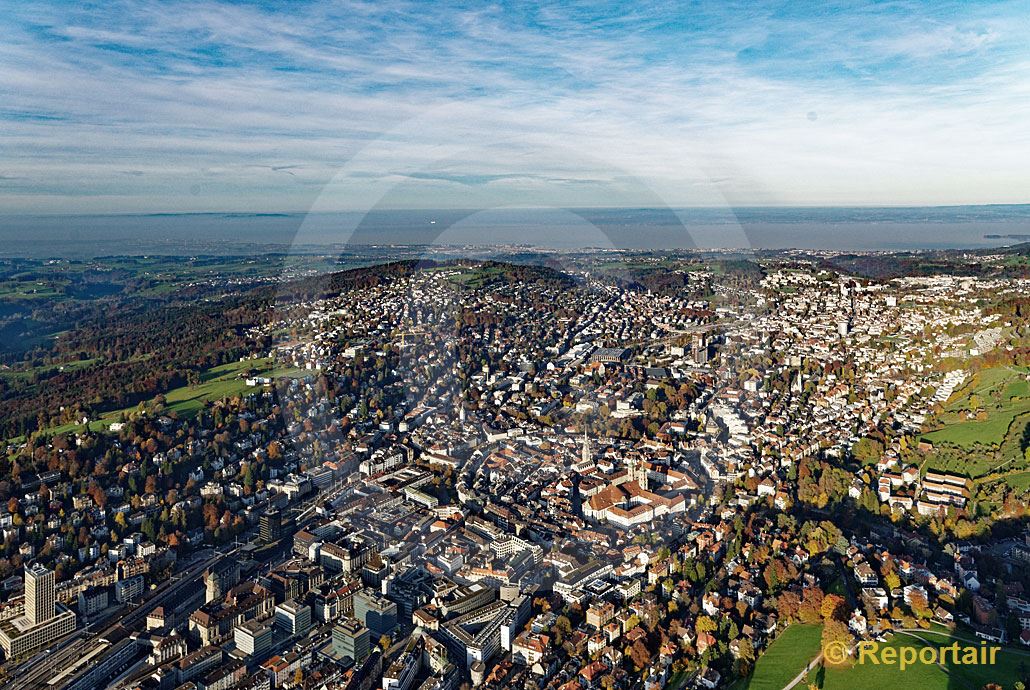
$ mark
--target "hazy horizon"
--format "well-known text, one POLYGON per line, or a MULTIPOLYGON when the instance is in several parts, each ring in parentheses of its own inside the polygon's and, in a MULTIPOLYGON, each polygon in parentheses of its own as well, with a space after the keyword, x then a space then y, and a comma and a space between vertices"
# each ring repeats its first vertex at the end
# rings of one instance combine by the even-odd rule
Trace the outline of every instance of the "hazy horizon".
MULTIPOLYGON (((1030 207, 1030 201, 1023 202, 908 204, 762 204, 727 207, 722 205, 693 205, 660 207, 656 206, 624 205, 543 206, 520 205, 503 206, 498 208, 521 210, 548 210, 554 208, 608 210, 643 210, 660 208, 689 211, 728 210, 732 212, 746 210, 833 210, 846 209, 875 210, 938 209, 1030 207)), ((0 214, 0 218, 35 217, 119 217, 232 215, 247 216, 282 216, 315 215, 379 212, 395 212, 472 211, 484 210, 469 206, 412 207, 396 206, 371 209, 355 208, 340 208, 333 210, 308 211, 300 209, 248 209, 236 208, 182 211, 169 211, 163 210, 84 213, 63 212, 41 213, 12 213, 0 214)))
POLYGON ((978 249, 1011 245, 1030 240, 1030 205, 979 205, 935 207, 550 208, 423 209, 371 209, 367 211, 291 213, 238 212, 56 215, 9 215, 0 219, 0 256, 51 257, 55 256, 84 257, 117 254, 158 254, 338 251, 341 247, 379 245, 443 247, 516 245, 565 250, 587 248, 642 250, 718 248, 890 251, 945 249, 978 249))

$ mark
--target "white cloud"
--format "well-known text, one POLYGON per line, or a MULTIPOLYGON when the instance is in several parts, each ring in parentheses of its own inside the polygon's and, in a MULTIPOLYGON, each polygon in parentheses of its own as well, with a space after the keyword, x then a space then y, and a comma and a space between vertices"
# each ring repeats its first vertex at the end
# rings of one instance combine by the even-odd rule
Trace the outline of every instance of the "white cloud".
POLYGON ((1026 123, 1030 66, 1026 27, 1003 17, 972 16, 947 23, 916 9, 910 18, 880 17, 870 8, 830 17, 781 17, 774 7, 677 16, 662 12, 619 17, 549 9, 522 23, 494 8, 429 16, 423 5, 319 5, 286 13, 204 2, 187 6, 129 1, 99 17, 49 15, 41 6, 7 19, 11 39, 0 46, 4 163, 0 207, 9 211, 303 210, 313 205, 360 206, 375 198, 399 205, 463 206, 473 185, 410 177, 433 169, 484 180, 476 198, 495 204, 512 195, 521 203, 581 205, 700 204, 897 204, 1025 201, 1030 154, 1026 123), (335 179, 346 192, 319 196, 319 189, 335 179))

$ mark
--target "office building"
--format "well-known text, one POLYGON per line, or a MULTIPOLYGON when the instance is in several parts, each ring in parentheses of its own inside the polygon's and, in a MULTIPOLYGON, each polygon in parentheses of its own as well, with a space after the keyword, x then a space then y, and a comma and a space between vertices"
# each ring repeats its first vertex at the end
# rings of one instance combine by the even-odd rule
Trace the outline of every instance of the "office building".
POLYGON ((356 592, 353 598, 354 610, 354 617, 365 626, 376 639, 384 635, 392 635, 397 626, 398 611, 396 604, 366 589, 356 592))
POLYGON ((281 513, 276 510, 269 510, 261 515, 259 519, 259 527, 260 539, 266 543, 271 543, 279 540, 282 535, 282 528, 281 513))
POLYGON ((25 567, 25 616, 32 625, 37 625, 53 618, 55 614, 56 592, 54 572, 38 564, 25 567))
POLYGON ((285 634, 292 636, 301 636, 307 633, 311 626, 312 618, 310 607, 291 600, 278 605, 275 609, 275 626, 285 634))
POLYGON ((357 620, 350 618, 346 618, 334 625, 332 635, 332 649, 338 658, 349 657, 357 664, 364 660, 370 653, 370 631, 357 620))
POLYGON ((248 656, 261 658, 272 649, 273 641, 273 630, 271 625, 254 620, 249 620, 234 627, 234 640, 237 650, 248 656))
POLYGON ((25 601, 21 614, 0 621, 0 646, 8 660, 22 658, 48 645, 55 640, 73 632, 76 626, 76 615, 63 605, 56 602, 56 592, 54 572, 36 563, 25 568, 25 601))

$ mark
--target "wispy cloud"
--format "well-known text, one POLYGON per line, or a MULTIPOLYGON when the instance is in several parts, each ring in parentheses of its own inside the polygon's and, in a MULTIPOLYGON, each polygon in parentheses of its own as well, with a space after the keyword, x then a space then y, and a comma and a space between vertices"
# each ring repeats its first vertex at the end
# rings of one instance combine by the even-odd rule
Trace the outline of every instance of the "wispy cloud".
POLYGON ((470 192, 483 203, 601 205, 835 204, 954 203, 1024 201, 1030 174, 1030 23, 1021 3, 872 3, 829 11, 792 3, 573 3, 469 9, 462 3, 371 2, 235 3, 136 0, 81 11, 40 2, 19 3, 0 19, 0 161, 5 171, 0 208, 9 212, 358 209, 372 202, 400 206, 468 206, 470 192))

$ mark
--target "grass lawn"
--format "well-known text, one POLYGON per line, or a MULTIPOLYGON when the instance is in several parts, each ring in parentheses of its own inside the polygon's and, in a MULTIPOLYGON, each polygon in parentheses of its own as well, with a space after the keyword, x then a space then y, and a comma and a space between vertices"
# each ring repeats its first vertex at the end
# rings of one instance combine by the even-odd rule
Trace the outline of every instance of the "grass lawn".
MULTIPOLYGON (((951 673, 971 686, 979 688, 988 683, 997 683, 1006 688, 1012 687, 1014 683, 1020 680, 1022 674, 1019 667, 1023 666, 1030 673, 1030 655, 1021 653, 1008 647, 1003 647, 996 657, 996 664, 992 665, 969 666, 949 664, 951 673)), ((924 636, 935 645, 949 645, 955 640, 967 645, 980 644, 974 637, 959 633, 955 635, 945 632, 931 632, 924 636)))
MULTIPOLYGON (((300 378, 312 372, 290 367, 275 367, 271 358, 260 358, 225 364, 205 371, 200 375, 200 383, 196 386, 183 386, 169 391, 165 394, 166 410, 176 412, 179 417, 191 417, 201 410, 205 403, 260 391, 261 386, 246 386, 245 371, 254 370, 256 376, 276 378, 300 378)), ((90 428, 95 431, 104 430, 117 420, 122 413, 129 415, 136 410, 135 406, 104 413, 101 418, 90 422, 90 428)), ((46 433, 55 434, 66 433, 81 430, 84 425, 71 423, 48 429, 46 433)))
MULTIPOLYGON (((275 368, 270 358, 231 363, 210 369, 201 374, 201 383, 195 387, 186 386, 171 390, 165 396, 167 409, 175 412, 181 417, 193 416, 202 409, 205 403, 257 391, 261 386, 246 386, 244 372, 253 369, 261 376, 277 377, 298 377, 310 373, 302 369, 286 368, 275 368)), ((113 417, 117 418, 118 412, 113 417)))
POLYGON ((982 370, 976 373, 958 390, 954 393, 944 406, 946 411, 955 412, 965 409, 971 396, 976 395, 984 399, 991 397, 992 393, 998 390, 1014 377, 1014 372, 1006 367, 995 367, 982 370))
MULTIPOLYGON (((936 666, 926 666, 919 664, 908 667, 902 672, 897 666, 874 665, 865 663, 843 668, 829 667, 815 671, 811 674, 824 690, 883 690, 887 688, 904 686, 905 690, 949 690, 951 680, 945 672, 936 666)), ((918 646, 923 646, 917 639, 901 635, 895 635, 885 645, 896 648, 918 646)))
POLYGON ((939 447, 939 450, 928 458, 924 470, 929 471, 945 472, 975 478, 983 477, 997 471, 1005 462, 995 454, 987 452, 977 453, 949 447, 939 447))
POLYGON ((1024 377, 1028 371, 1026 367, 994 367, 979 372, 947 402, 941 421, 945 424, 942 428, 924 435, 926 439, 934 443, 948 443, 968 449, 977 443, 986 445, 1002 443, 1017 417, 1030 411, 1030 386, 1024 377), (975 394, 987 415, 985 420, 965 420, 961 413, 970 407, 970 400, 975 394))
POLYGON ((685 687, 687 682, 690 678, 691 674, 685 671, 675 672, 671 673, 665 686, 667 690, 681 690, 685 687))
POLYGON ((448 276, 448 280, 453 283, 470 288, 481 288, 491 280, 497 277, 503 273, 504 267, 492 266, 490 267, 460 267, 461 273, 454 275, 448 276))
POLYGON ((1025 491, 1030 490, 1030 472, 1021 472, 1005 477, 1004 481, 1012 488, 1018 491, 1025 491))
POLYGON ((1030 490, 1030 471, 1017 471, 1009 474, 997 475, 992 476, 983 480, 983 484, 988 485, 992 485, 998 482, 1003 482, 1013 489, 1019 492, 1030 490))
POLYGON ((1021 398, 1030 398, 1030 383, 1025 379, 1021 379, 1010 382, 1001 394, 1002 399, 1021 398))
POLYGON ((925 469, 959 474, 973 478, 1010 475, 1005 479, 1015 488, 1026 489, 1026 477, 1014 473, 1028 468, 1024 456, 1025 435, 1030 419, 1030 384, 1025 378, 1030 368, 1018 366, 1006 366, 986 369, 975 374, 966 385, 952 396, 940 417, 940 429, 924 434, 923 438, 933 443, 936 449, 925 460, 925 469), (983 419, 966 419, 968 410, 979 410, 983 419))
POLYGON ((804 625, 795 623, 783 630, 758 659, 751 677, 735 686, 736 690, 781 690, 813 659, 820 654, 822 625, 804 625))
POLYGON ((924 438, 935 444, 948 443, 967 448, 979 443, 986 445, 999 444, 1003 441, 1016 417, 1030 410, 1030 399, 1020 399, 1003 403, 999 408, 987 410, 987 420, 979 421, 974 420, 950 423, 941 429, 924 434, 924 438))
POLYGON ((37 300, 57 298, 63 296, 63 293, 54 288, 52 285, 41 284, 37 282, 25 283, 7 283, 0 284, 0 299, 11 300, 37 300))
POLYGON ((35 374, 45 375, 59 371, 74 371, 80 369, 85 368, 94 363, 97 359, 86 359, 82 360, 72 360, 62 364, 53 364, 27 369, 14 369, 0 370, 0 378, 17 379, 29 379, 35 374))
MULTIPOLYGON (((947 690, 951 688, 980 688, 991 682, 998 683, 1005 688, 1011 688, 1020 677, 1020 663, 1025 663, 1030 670, 1030 656, 1025 656, 1004 647, 997 655, 995 665, 958 665, 951 662, 950 654, 946 665, 948 672, 935 665, 914 664, 901 671, 898 666, 874 665, 868 662, 844 668, 828 668, 812 674, 824 690, 880 690, 902 684, 906 690, 947 690)), ((909 635, 896 634, 885 644, 893 648, 936 646, 949 646, 956 640, 963 646, 980 646, 978 640, 966 635, 929 630, 918 633, 926 642, 909 635)))

